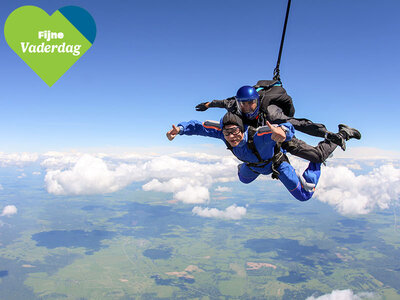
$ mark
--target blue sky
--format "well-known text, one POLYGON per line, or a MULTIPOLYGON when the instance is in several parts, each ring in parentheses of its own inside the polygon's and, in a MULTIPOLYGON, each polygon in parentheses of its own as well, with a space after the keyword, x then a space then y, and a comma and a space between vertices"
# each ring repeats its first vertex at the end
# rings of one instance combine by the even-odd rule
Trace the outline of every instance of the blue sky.
MULTIPOLYGON (((0 43, 1 70, 0 123, 1 151, 42 151, 78 148, 129 147, 166 147, 171 145, 164 135, 171 124, 190 119, 219 119, 224 111, 216 109, 203 113, 195 112, 194 107, 199 102, 232 96, 240 86, 271 78, 276 61, 286 5, 286 1, 189 1, 7 1, 0 3, 0 20, 3 27, 7 17, 14 9, 24 5, 35 5, 51 13, 66 5, 76 5, 84 8, 93 16, 97 26, 97 36, 92 48, 50 88, 6 45, 3 34, 0 43)), ((377 147, 387 150, 400 151, 400 141, 396 138, 400 88, 398 82, 400 43, 398 39, 400 2, 395 0, 373 1, 293 1, 281 66, 281 74, 285 87, 294 100, 297 118, 305 117, 324 124, 334 132, 340 122, 359 128, 363 135, 363 140, 349 143, 349 147, 377 147)), ((204 138, 183 138, 173 142, 177 146, 212 142, 204 138)), ((298 135, 313 143, 319 141, 298 135)))

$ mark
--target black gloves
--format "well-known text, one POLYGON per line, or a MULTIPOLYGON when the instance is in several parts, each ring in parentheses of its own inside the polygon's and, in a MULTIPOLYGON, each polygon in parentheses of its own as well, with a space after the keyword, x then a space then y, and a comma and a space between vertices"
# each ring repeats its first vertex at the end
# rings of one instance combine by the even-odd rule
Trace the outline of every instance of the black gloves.
POLYGON ((195 107, 196 111, 205 111, 209 108, 205 105, 209 102, 204 102, 199 104, 195 107))

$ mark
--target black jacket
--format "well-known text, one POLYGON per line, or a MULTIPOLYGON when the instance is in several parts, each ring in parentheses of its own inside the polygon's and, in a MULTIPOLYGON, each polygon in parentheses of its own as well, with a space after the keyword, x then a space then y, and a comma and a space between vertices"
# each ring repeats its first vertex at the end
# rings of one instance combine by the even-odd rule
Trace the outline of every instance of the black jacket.
MULTIPOLYGON (((273 86, 278 82, 273 80, 261 80, 254 86, 256 89, 260 88, 264 88, 258 92, 260 96, 260 111, 259 118, 264 117, 267 112, 267 107, 270 105, 275 105, 281 108, 285 115, 289 117, 294 117, 295 109, 293 105, 292 99, 287 93, 285 89, 281 86, 273 86)), ((237 103, 234 96, 223 100, 214 100, 210 102, 209 107, 215 107, 224 108, 233 113, 238 114, 238 110, 237 103)), ((254 126, 258 124, 249 124, 256 122, 260 125, 260 120, 257 121, 247 120, 249 125, 254 126)))

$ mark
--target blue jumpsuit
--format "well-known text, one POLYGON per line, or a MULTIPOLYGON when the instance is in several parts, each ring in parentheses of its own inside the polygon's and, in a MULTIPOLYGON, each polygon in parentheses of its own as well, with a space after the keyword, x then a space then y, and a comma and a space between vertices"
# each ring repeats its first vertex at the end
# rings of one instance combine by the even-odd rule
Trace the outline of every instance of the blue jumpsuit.
MULTIPOLYGON (((293 167, 287 162, 282 162, 277 169, 280 174, 279 179, 293 196, 300 201, 305 201, 311 198, 314 192, 314 189, 310 191, 304 189, 293 167)), ((179 135, 196 135, 207 136, 220 139, 226 142, 220 126, 216 125, 211 125, 194 120, 191 121, 179 123, 180 130, 179 135)), ((255 146, 262 159, 267 160, 271 158, 274 154, 274 147, 276 143, 271 138, 271 131, 266 127, 259 127, 253 139, 255 146)), ((238 174, 240 181, 247 184, 255 180, 261 174, 267 175, 272 173, 271 163, 261 167, 250 167, 244 163, 239 165, 238 174)), ((233 154, 240 160, 247 162, 257 163, 258 159, 248 146, 247 142, 248 138, 248 132, 246 128, 243 139, 238 146, 232 148, 233 154)), ((320 163, 314 163, 310 162, 308 167, 303 174, 305 181, 316 185, 320 176, 320 163)), ((294 129, 292 124, 288 123, 284 123, 279 126, 284 126, 289 129, 286 133, 287 138, 286 141, 290 140, 294 134, 294 129)))

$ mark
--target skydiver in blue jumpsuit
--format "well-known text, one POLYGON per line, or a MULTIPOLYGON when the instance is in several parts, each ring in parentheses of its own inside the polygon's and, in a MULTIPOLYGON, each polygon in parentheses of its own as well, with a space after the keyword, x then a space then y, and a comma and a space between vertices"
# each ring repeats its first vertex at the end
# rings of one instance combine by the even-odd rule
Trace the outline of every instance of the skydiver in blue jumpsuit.
POLYGON ((266 121, 276 124, 289 122, 295 127, 296 131, 300 131, 313 136, 325 138, 318 145, 314 147, 295 137, 288 142, 282 143, 282 148, 291 154, 315 163, 325 162, 338 145, 344 150, 346 149, 346 141, 353 139, 361 139, 361 133, 356 129, 343 124, 339 124, 339 132, 335 133, 328 131, 324 124, 315 123, 307 119, 294 118, 295 109, 291 98, 283 87, 280 81, 259 81, 255 87, 249 86, 244 86, 239 89, 235 97, 231 97, 224 100, 215 100, 211 102, 204 102, 196 106, 196 111, 204 111, 211 107, 218 107, 227 109, 228 111, 236 114, 241 117, 244 123, 250 126, 257 127, 266 125, 266 121))
MULTIPOLYGON (((203 123, 195 120, 179 123, 177 127, 173 124, 171 130, 166 133, 169 140, 173 140, 178 135, 196 135, 207 136, 220 139, 225 142, 235 156, 240 160, 244 162, 238 166, 238 174, 240 181, 247 184, 253 181, 261 174, 268 175, 272 173, 276 173, 278 178, 295 198, 301 201, 306 201, 312 197, 320 176, 320 163, 316 163, 310 162, 308 167, 303 174, 298 176, 292 166, 284 160, 275 165, 274 158, 276 154, 276 143, 274 140, 281 140, 290 141, 294 134, 294 128, 292 124, 288 123, 283 123, 277 126, 271 125, 268 121, 266 126, 257 128, 254 134, 248 132, 252 127, 245 127, 240 117, 235 114, 228 112, 219 122, 207 121, 203 123), (258 158, 256 154, 249 145, 249 138, 250 134, 256 150, 262 161, 258 158)), ((278 147, 279 151, 283 150, 278 147)))

